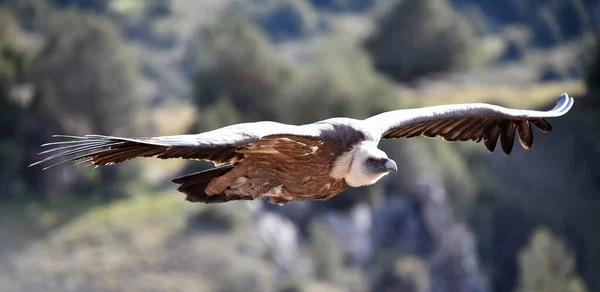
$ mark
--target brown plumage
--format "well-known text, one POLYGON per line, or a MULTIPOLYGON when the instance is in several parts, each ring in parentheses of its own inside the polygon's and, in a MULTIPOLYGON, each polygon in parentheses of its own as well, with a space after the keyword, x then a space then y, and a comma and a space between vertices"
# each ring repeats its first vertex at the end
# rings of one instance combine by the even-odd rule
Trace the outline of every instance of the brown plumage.
POLYGON ((501 148, 505 154, 510 154, 513 147, 515 132, 523 148, 528 149, 533 145, 532 123, 539 129, 544 132, 550 132, 552 129, 551 125, 543 118, 532 120, 510 120, 495 118, 453 118, 455 119, 440 120, 433 122, 422 122, 403 128, 394 129, 383 134, 383 139, 408 138, 422 135, 429 138, 433 138, 439 136, 448 141, 473 141, 478 142, 485 140, 485 146, 492 153, 495 149, 499 137, 501 141, 501 148))
POLYGON ((249 200, 266 197, 273 203, 284 204, 294 200, 322 200, 330 198, 348 188, 372 184, 389 172, 395 172, 397 165, 376 147, 380 139, 410 138, 415 136, 440 137, 448 141, 483 141, 488 151, 494 152, 499 139, 503 153, 511 154, 516 136, 523 148, 528 149, 533 145, 532 124, 545 133, 553 130, 546 118, 562 116, 572 107, 573 99, 563 93, 554 109, 547 112, 510 109, 487 104, 463 104, 390 111, 362 120, 346 118, 335 118, 300 126, 269 122, 242 123, 195 135, 185 135, 144 138, 128 138, 92 135, 82 137, 70 136, 57 136, 70 140, 45 144, 54 148, 41 152, 50 156, 30 166, 53 160, 59 161, 45 168, 71 161, 78 165, 103 165, 114 164, 138 157, 177 158, 212 161, 217 167, 201 172, 173 179, 190 202, 218 203, 233 200, 249 200))

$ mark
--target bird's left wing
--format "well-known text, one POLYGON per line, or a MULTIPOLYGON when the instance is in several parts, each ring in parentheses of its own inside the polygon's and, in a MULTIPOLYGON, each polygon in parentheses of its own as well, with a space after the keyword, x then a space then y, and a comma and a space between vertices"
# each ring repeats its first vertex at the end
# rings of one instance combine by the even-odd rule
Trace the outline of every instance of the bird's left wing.
POLYGON ((136 138, 129 138, 97 135, 73 136, 55 135, 59 138, 66 138, 66 140, 41 145, 49 149, 39 153, 48 156, 30 165, 31 166, 43 163, 51 163, 43 169, 67 162, 73 162, 77 165, 105 165, 118 163, 138 157, 178 158, 210 161, 218 165, 234 161, 242 155, 236 151, 239 146, 245 145, 273 135, 282 135, 318 138, 324 128, 330 125, 317 125, 313 124, 298 126, 266 121, 237 124, 199 134, 136 138))
POLYGON ((546 132, 550 132, 552 128, 546 118, 562 116, 569 111, 573 104, 573 99, 564 92, 558 99, 555 107, 548 111, 523 110, 513 109, 482 103, 460 104, 426 107, 422 108, 390 111, 369 118, 365 120, 368 127, 383 139, 408 138, 422 135, 431 138, 439 136, 448 141, 484 141, 486 148, 493 153, 499 138, 503 152, 508 155, 513 149, 515 132, 523 148, 528 149, 533 145, 533 137, 531 124, 546 132))

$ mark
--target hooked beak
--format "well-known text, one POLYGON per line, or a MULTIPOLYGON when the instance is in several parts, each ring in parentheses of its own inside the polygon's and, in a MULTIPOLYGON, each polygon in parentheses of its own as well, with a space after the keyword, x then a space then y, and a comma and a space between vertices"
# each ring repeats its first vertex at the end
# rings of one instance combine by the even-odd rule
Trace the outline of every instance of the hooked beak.
POLYGON ((397 168, 397 164, 393 160, 385 158, 382 158, 381 160, 381 164, 384 169, 388 172, 392 172, 392 173, 396 174, 398 169, 397 168))

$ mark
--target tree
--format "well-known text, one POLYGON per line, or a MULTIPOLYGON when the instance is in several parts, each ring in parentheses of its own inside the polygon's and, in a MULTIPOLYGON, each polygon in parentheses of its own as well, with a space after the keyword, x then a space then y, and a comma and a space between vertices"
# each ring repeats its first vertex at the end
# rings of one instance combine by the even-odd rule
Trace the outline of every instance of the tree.
POLYGON ((531 237, 528 245, 520 252, 519 257, 520 276, 517 291, 522 292, 535 292, 539 291, 554 292, 583 292, 587 290, 583 281, 577 274, 575 270, 575 260, 573 255, 559 238, 552 234, 550 230, 542 227, 537 229, 531 237))
POLYGON ((466 19, 453 10, 448 0, 406 0, 399 2, 386 14, 378 21, 376 33, 367 40, 364 45, 373 58, 376 66, 379 70, 399 81, 411 81, 424 76, 468 68, 475 60, 476 41, 473 29, 466 19))
MULTIPOLYGON (((47 31, 47 38, 45 44, 32 63, 31 77, 37 88, 39 97, 39 105, 34 117, 33 130, 44 135, 36 135, 38 140, 48 138, 44 129, 46 124, 56 124, 61 132, 76 135, 91 134, 89 133, 121 136, 144 135, 144 129, 147 125, 147 104, 138 92, 137 86, 139 79, 136 63, 125 45, 118 28, 108 20, 92 14, 73 11, 66 11, 53 15, 47 31)), ((120 181, 116 175, 116 168, 103 168, 101 180, 108 185, 114 185, 120 181)), ((64 180, 51 179, 53 184, 64 180)), ((131 176, 120 176, 127 181, 131 176)), ((42 141, 29 141, 34 145, 42 141)))
MULTIPOLYGON (((291 78, 291 70, 270 51, 268 40, 259 29, 247 20, 233 13, 229 12, 224 14, 216 24, 202 31, 196 53, 196 77, 194 102, 201 111, 209 111, 214 113, 214 109, 221 109, 218 115, 221 121, 229 123, 238 122, 229 118, 238 116, 240 120, 246 121, 255 120, 277 120, 280 116, 278 109, 278 98, 282 89, 291 78)), ((205 130, 225 125, 214 121, 209 125, 209 119, 203 118, 195 131, 205 130)))
POLYGON ((309 227, 309 247, 314 265, 316 277, 320 280, 330 281, 334 281, 338 273, 343 267, 343 256, 335 241, 335 238, 328 229, 327 225, 315 219, 311 223, 309 227))
POLYGON ((367 10, 376 4, 377 0, 310 0, 314 6, 318 7, 321 9, 336 11, 341 12, 363 12, 367 10))
POLYGON ((57 15, 50 25, 47 42, 35 61, 34 76, 43 96, 43 104, 60 124, 72 133, 88 133, 93 132, 101 134, 124 135, 138 134, 142 124, 141 116, 144 112, 145 104, 138 92, 136 86, 139 80, 136 63, 124 44, 117 27, 107 20, 91 14, 68 11, 57 15))
POLYGON ((25 158, 25 152, 22 147, 24 126, 27 112, 29 105, 29 100, 26 96, 22 98, 15 94, 15 88, 18 84, 23 76, 23 69, 25 58, 24 54, 21 49, 17 44, 19 36, 19 30, 16 19, 12 13, 5 9, 0 9, 0 163, 3 167, 0 170, 0 187, 6 190, 10 193, 16 193, 18 188, 22 188, 22 182, 20 178, 22 173, 22 168, 25 158))
POLYGON ((365 52, 359 48, 355 48, 351 43, 346 40, 331 37, 318 44, 313 57, 295 76, 294 82, 290 83, 282 97, 285 101, 282 105, 283 111, 288 113, 283 117, 287 122, 300 123, 307 123, 338 116, 344 116, 356 118, 366 118, 372 115, 397 107, 397 92, 392 82, 377 72, 365 52))
POLYGON ((22 28, 26 30, 38 30, 43 27, 44 24, 47 20, 52 4, 50 1, 42 0, 4 0, 2 4, 4 7, 12 12, 22 28))
POLYGON ((589 94, 595 97, 597 104, 600 105, 600 88, 600 34, 596 38, 596 44, 592 51, 592 58, 591 65, 587 68, 587 72, 585 78, 586 88, 589 94))
POLYGON ((287 39, 304 37, 316 31, 318 27, 318 16, 311 5, 305 0, 287 0, 283 1, 279 0, 262 0, 258 1, 249 1, 239 5, 244 15, 248 15, 252 19, 269 35, 270 39, 277 41, 282 41, 287 39))

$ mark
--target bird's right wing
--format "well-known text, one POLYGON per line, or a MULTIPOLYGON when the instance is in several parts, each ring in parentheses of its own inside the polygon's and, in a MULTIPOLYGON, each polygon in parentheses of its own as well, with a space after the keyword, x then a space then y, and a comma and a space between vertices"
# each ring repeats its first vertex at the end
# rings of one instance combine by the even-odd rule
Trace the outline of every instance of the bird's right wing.
POLYGON ((389 111, 366 119, 365 123, 374 134, 383 139, 409 138, 421 135, 432 138, 438 136, 448 141, 465 141, 470 140, 478 142, 484 141, 486 147, 490 152, 494 151, 499 138, 503 152, 508 155, 511 151, 514 143, 515 133, 524 148, 528 149, 533 143, 533 135, 531 123, 543 131, 549 132, 553 128, 545 118, 558 117, 567 113, 573 105, 573 99, 565 93, 559 97, 555 107, 548 111, 542 111, 514 109, 483 103, 457 104, 389 111))
POLYGON ((54 137, 68 139, 63 141, 48 143, 41 146, 50 148, 39 154, 48 156, 30 165, 32 166, 44 163, 51 163, 47 168, 67 162, 73 162, 77 165, 105 165, 118 163, 138 157, 178 158, 210 161, 218 165, 233 161, 242 155, 235 150, 240 146, 257 141, 265 137, 273 135, 298 136, 313 138, 318 138, 326 125, 306 125, 298 126, 266 121, 261 122, 237 124, 194 135, 184 135, 138 138, 128 138, 98 135, 75 136, 55 135, 54 137))

